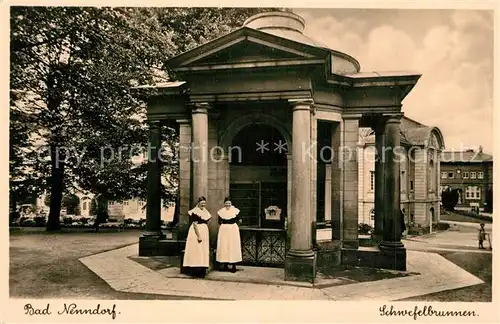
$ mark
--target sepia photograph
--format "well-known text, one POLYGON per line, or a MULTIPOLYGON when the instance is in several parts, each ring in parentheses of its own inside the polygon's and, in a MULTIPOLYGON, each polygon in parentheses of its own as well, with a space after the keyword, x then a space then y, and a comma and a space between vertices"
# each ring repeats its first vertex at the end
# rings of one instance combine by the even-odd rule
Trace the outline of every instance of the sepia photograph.
POLYGON ((53 320, 55 316, 79 316, 92 321, 125 320, 126 307, 119 302, 153 300, 162 301, 296 301, 376 302, 370 311, 376 321, 399 316, 401 321, 428 320, 450 317, 470 321, 481 317, 475 303, 493 305, 494 125, 494 8, 343 8, 311 7, 303 6, 249 7, 209 6, 114 6, 4 5, 9 21, 3 21, 9 60, 9 134, 9 187, 8 280, 8 298, 20 301, 16 313, 24 320, 53 320), (98 300, 103 302, 82 304, 78 300, 98 300))

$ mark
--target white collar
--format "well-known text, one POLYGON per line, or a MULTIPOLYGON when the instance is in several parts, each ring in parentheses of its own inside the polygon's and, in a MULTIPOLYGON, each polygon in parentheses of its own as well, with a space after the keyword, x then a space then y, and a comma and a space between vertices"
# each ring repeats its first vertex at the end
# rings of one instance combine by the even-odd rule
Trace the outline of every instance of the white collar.
POLYGON ((202 209, 197 206, 187 212, 189 213, 187 214, 192 215, 193 213, 201 217, 201 219, 206 220, 210 219, 211 217, 211 215, 206 208, 202 209))
POLYGON ((232 205, 229 209, 225 207, 221 208, 217 213, 222 219, 231 219, 235 217, 239 214, 240 210, 237 208, 233 206, 232 205))

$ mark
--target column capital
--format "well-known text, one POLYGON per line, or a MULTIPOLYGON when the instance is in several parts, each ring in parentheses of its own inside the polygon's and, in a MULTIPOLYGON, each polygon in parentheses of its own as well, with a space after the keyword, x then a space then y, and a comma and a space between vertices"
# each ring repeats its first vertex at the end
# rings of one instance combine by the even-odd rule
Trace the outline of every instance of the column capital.
POLYGON ((196 102, 198 103, 193 103, 189 104, 191 107, 192 114, 198 114, 196 113, 204 114, 208 114, 209 109, 210 111, 211 105, 207 102, 196 102))
POLYGON ((398 113, 394 114, 394 113, 392 114, 383 114, 384 120, 385 118, 385 123, 400 123, 401 120, 404 115, 403 113, 398 113))
POLYGON ((291 106, 292 106, 293 110, 309 110, 314 113, 314 102, 312 98, 300 98, 298 99, 289 99, 288 101, 291 106))

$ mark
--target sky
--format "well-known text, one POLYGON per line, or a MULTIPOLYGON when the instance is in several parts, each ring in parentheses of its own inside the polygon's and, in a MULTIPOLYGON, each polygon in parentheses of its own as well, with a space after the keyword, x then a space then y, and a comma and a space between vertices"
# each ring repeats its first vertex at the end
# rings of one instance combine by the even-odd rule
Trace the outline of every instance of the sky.
POLYGON ((294 12, 303 17, 306 22, 305 34, 331 48, 353 56, 360 62, 362 72, 379 71, 408 71, 423 74, 417 84, 403 102, 402 110, 406 116, 429 126, 436 126, 441 130, 445 143, 445 150, 460 150, 466 148, 476 148, 481 145, 486 153, 493 153, 493 12, 481 10, 425 10, 381 9, 294 9, 294 12))

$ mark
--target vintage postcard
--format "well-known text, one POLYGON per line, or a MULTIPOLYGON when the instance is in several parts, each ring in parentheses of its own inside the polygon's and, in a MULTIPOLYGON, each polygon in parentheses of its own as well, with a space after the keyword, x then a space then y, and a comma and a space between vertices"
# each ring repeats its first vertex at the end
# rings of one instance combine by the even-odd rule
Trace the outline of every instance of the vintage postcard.
POLYGON ((483 1, 466 4, 456 1, 418 6, 405 0, 387 5, 354 1, 347 3, 199 3, 9 2, 2 4, 2 25, 5 59, 2 72, 10 109, 5 109, 5 151, 9 150, 9 184, 3 200, 10 217, 5 248, 7 300, 2 303, 1 322, 386 322, 498 322, 493 274, 494 216, 498 201, 496 156, 494 126, 494 61, 498 3, 483 1))

